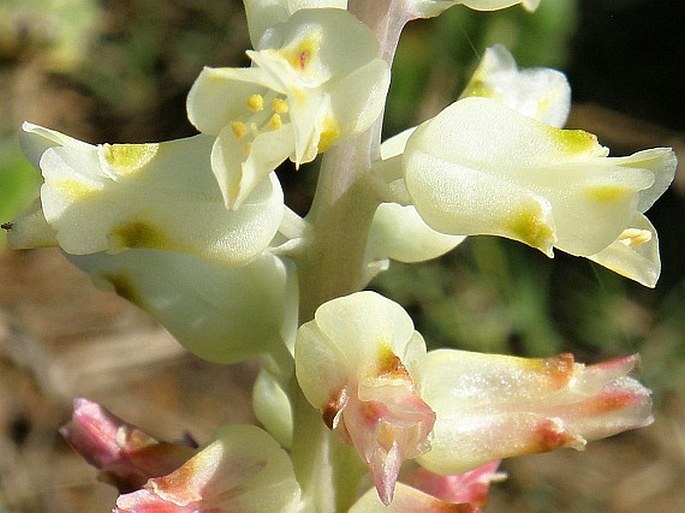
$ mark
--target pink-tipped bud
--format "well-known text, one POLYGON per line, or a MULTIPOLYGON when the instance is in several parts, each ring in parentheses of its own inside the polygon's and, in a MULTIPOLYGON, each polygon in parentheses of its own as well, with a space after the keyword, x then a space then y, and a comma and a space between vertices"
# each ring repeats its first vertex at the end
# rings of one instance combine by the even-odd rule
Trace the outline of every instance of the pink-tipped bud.
POLYGON ((71 422, 61 428, 60 432, 71 446, 92 465, 100 470, 101 479, 115 486, 122 492, 134 490, 143 486, 149 478, 168 474, 179 467, 196 453, 196 449, 189 444, 163 442, 152 437, 136 427, 125 422, 96 403, 84 398, 75 398, 73 405, 73 413, 71 422))

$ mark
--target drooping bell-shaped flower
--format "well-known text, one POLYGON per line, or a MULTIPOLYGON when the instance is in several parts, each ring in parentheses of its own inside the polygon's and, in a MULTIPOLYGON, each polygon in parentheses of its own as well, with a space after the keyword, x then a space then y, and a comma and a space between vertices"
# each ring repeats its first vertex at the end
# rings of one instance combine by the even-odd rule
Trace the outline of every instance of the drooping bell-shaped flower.
POLYGON ((294 512, 300 511, 300 491, 289 456, 267 433, 255 426, 245 425, 233 425, 220 430, 215 440, 206 446, 179 468, 168 475, 151 479, 139 490, 118 497, 114 513, 231 513, 241 511, 253 513, 294 512))
POLYGON ((283 193, 275 175, 261 182, 238 210, 227 212, 216 180, 211 171, 209 156, 213 138, 203 135, 174 141, 145 144, 116 144, 90 145, 49 129, 25 123, 22 143, 27 156, 41 171, 44 178, 39 200, 27 214, 18 216, 9 235, 10 243, 19 248, 49 244, 49 232, 67 254, 82 255, 104 252, 115 254, 131 248, 165 250, 189 254, 230 266, 244 265, 262 253, 277 231, 283 215, 283 193))
POLYGON ((427 224, 439 232, 455 235, 487 234, 508 237, 528 244, 551 256, 555 247, 571 254, 590 258, 648 286, 654 286, 660 269, 656 251, 649 244, 655 244, 656 232, 642 215, 668 187, 675 173, 676 157, 669 147, 645 150, 626 157, 608 157, 608 149, 599 145, 594 135, 578 130, 564 130, 544 124, 523 115, 494 100, 469 96, 454 103, 437 116, 418 127, 408 140, 402 161, 406 187, 418 212, 427 224))
POLYGON ((588 441, 610 436, 623 431, 645 426, 652 422, 650 392, 629 374, 638 362, 637 355, 588 366, 575 363, 572 356, 567 354, 545 359, 529 359, 443 349, 429 352, 419 363, 416 374, 421 396, 437 414, 432 436, 432 449, 418 457, 419 464, 433 472, 446 475, 465 471, 495 459, 548 451, 563 447, 583 449, 588 441))
POLYGON ((571 90, 565 75, 559 71, 548 68, 535 68, 519 69, 511 53, 503 45, 496 45, 486 50, 479 64, 462 93, 461 98, 472 96, 485 97, 500 101, 517 112, 551 126, 561 127, 566 123, 571 103, 571 90))
POLYGON ((136 427, 123 421, 98 404, 84 398, 76 398, 73 403, 72 421, 59 431, 71 446, 92 465, 100 470, 101 479, 115 486, 121 492, 128 492, 142 487, 149 478, 163 476, 177 469, 193 456, 198 450, 192 445, 159 441, 136 427))
POLYGON ((419 395, 411 375, 411 367, 426 351, 424 341, 414 329, 411 319, 399 305, 373 292, 361 292, 326 302, 316 311, 315 319, 301 326, 297 335, 295 351, 297 379, 308 401, 322 412, 323 419, 331 429, 337 429, 351 441, 364 461, 369 465, 379 497, 386 506, 392 501, 396 481, 403 461, 417 456, 429 448, 428 439, 435 418, 433 413, 419 395))
POLYGON ((386 63, 377 57, 379 46, 374 33, 348 12, 340 9, 306 9, 296 11, 285 23, 268 28, 261 37, 259 50, 246 52, 254 64, 251 68, 204 68, 188 95, 188 114, 191 121, 201 132, 216 136, 212 154, 212 169, 216 175, 228 209, 237 209, 280 163, 289 158, 297 165, 308 162, 337 142, 357 135, 369 128, 381 113, 389 83, 389 69, 386 63))
POLYGON ((293 325, 297 318, 297 279, 293 264, 287 260, 266 252, 247 265, 237 268, 231 268, 183 254, 156 250, 129 250, 116 255, 98 254, 79 256, 70 256, 70 260, 90 275, 96 285, 112 290, 143 309, 158 321, 187 349, 201 358, 218 363, 232 363, 271 351, 284 352, 289 344, 292 350, 293 325))

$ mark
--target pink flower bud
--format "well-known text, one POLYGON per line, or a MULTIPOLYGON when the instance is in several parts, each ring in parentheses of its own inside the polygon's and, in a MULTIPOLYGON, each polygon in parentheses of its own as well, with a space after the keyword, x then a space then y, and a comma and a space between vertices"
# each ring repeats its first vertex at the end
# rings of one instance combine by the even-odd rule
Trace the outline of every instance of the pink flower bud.
POLYGON ((96 403, 84 398, 75 398, 73 405, 72 421, 61 429, 61 433, 70 445, 92 465, 101 471, 100 478, 116 487, 122 492, 134 490, 143 486, 149 478, 168 474, 179 467, 196 453, 196 449, 189 444, 163 442, 154 438, 132 425, 126 423, 96 403))

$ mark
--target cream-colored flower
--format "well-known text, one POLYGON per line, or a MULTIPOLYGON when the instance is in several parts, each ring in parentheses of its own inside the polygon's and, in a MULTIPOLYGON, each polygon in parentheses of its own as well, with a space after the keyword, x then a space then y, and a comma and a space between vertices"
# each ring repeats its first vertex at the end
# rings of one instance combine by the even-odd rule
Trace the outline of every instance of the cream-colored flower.
POLYGON ((445 10, 456 5, 463 5, 472 9, 482 11, 491 11, 503 9, 514 5, 521 4, 526 10, 533 11, 537 8, 541 0, 408 0, 409 7, 418 17, 431 17, 439 15, 445 10))
POLYGON ((258 185, 287 157, 297 165, 311 161, 338 141, 352 137, 368 129, 381 113, 389 83, 389 69, 386 63, 377 57, 379 47, 374 33, 348 12, 340 9, 306 9, 297 11, 284 23, 267 29, 261 39, 259 50, 246 52, 254 64, 251 68, 206 68, 193 85, 188 98, 188 114, 191 121, 201 132, 217 136, 212 152, 212 167, 218 179, 227 207, 232 210, 238 208, 258 185))
POLYGON ((571 103, 571 90, 565 75, 558 71, 547 68, 537 68, 519 69, 513 57, 503 45, 496 45, 486 50, 479 64, 460 97, 478 96, 498 100, 517 112, 552 126, 561 127, 566 123, 571 103))
POLYGON ((652 423, 650 391, 629 375, 639 360, 636 355, 588 366, 574 362, 572 355, 566 354, 544 359, 530 359, 442 349, 430 352, 420 362, 414 374, 422 397, 437 414, 432 436, 432 449, 418 457, 420 465, 436 473, 446 475, 465 471, 495 459, 549 451, 563 447, 582 450, 587 442, 652 423))
POLYGON ((347 0, 243 0, 246 14, 250 38, 253 46, 256 50, 260 48, 260 41, 264 33, 270 28, 287 21, 290 16, 299 10, 317 8, 330 8, 347 9, 347 0))
MULTIPOLYGON (((385 505, 392 503, 390 511, 411 511, 412 504, 438 511, 443 501, 462 496, 443 490, 434 498, 398 483, 398 504, 392 502, 402 461, 413 459, 431 472, 445 476, 462 473, 501 458, 548 451, 561 447, 584 448, 586 442, 652 423, 650 392, 629 375, 638 361, 637 355, 589 366, 576 363, 569 354, 543 359, 529 359, 444 349, 426 352, 425 343, 400 305, 373 292, 364 291, 329 301, 317 309, 314 320, 300 326, 295 347, 296 376, 307 400, 321 411, 323 419, 330 428, 338 430, 353 444, 364 461, 369 465, 380 500, 385 505)), ((367 494, 356 507, 380 511, 377 500, 367 494)), ((476 501, 474 492, 466 502, 476 501)))
POLYGON ((67 254, 80 255, 107 252, 113 254, 129 249, 158 249, 189 254, 230 266, 244 265, 262 253, 277 232, 283 215, 283 193, 275 175, 260 183, 240 209, 227 213, 216 179, 211 171, 209 158, 213 137, 201 136, 161 143, 91 145, 46 128, 24 123, 23 146, 28 157, 41 171, 44 179, 38 203, 16 219, 9 235, 10 243, 19 248, 58 244, 67 254))
POLYGON ((486 98, 468 97, 454 103, 437 116, 421 125, 408 140, 402 162, 406 186, 413 204, 425 222, 439 232, 455 235, 487 234, 508 237, 528 244, 551 256, 555 247, 571 254, 590 258, 629 277, 653 287, 659 272, 658 253, 653 246, 641 246, 656 243, 656 234, 642 215, 666 189, 674 177, 676 161, 673 151, 667 147, 645 150, 626 157, 608 157, 608 149, 600 145, 593 135, 579 130, 564 130, 541 123, 510 109, 500 102, 486 98))
POLYGON ((403 461, 415 457, 429 448, 428 437, 435 419, 434 414, 420 398, 411 376, 411 366, 426 352, 424 340, 414 329, 411 319, 399 305, 373 292, 361 292, 329 301, 317 310, 313 321, 304 324, 299 329, 295 348, 296 376, 304 394, 311 404, 320 410, 324 420, 330 428, 340 431, 344 438, 350 440, 369 467, 380 499, 386 505, 392 501, 396 481, 403 461))

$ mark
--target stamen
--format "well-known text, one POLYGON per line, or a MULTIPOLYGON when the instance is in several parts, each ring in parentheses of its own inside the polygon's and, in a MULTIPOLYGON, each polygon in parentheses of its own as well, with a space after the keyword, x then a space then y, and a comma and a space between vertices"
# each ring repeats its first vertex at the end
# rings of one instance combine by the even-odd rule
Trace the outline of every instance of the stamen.
POLYGON ((254 94, 249 96, 246 103, 248 108, 251 112, 259 112, 263 110, 264 106, 264 99, 262 95, 258 94, 254 94))
POLYGON ((239 121, 236 121, 232 123, 232 129, 235 136, 239 139, 243 137, 246 133, 247 132, 247 128, 245 124, 239 121))
POLYGON ((272 109, 275 113, 280 114, 286 114, 290 111, 288 105, 284 99, 278 98, 274 98, 272 101, 272 109))
POLYGON ((271 117, 268 123, 269 128, 273 130, 276 130, 282 127, 283 124, 280 116, 277 112, 271 116, 271 117))

